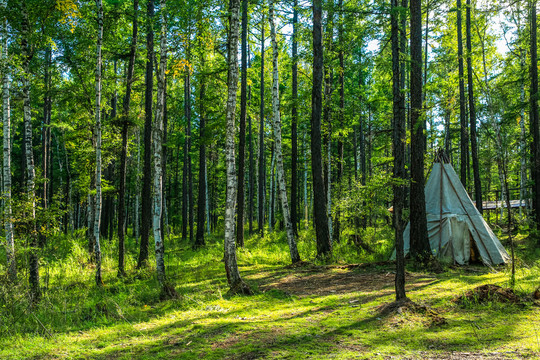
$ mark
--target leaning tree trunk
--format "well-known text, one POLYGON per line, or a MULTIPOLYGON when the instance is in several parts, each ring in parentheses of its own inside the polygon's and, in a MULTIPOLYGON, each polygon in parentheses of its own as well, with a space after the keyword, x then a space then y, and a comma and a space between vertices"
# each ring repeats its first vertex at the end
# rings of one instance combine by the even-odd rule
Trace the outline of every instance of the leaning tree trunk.
POLYGON ((95 116, 96 122, 95 126, 96 138, 96 187, 95 210, 94 231, 95 245, 96 275, 95 279, 98 286, 102 286, 101 263, 100 234, 100 228, 102 201, 101 174, 102 170, 101 141, 102 143, 101 124, 101 111, 102 69, 102 50, 103 28, 103 11, 102 0, 96 0, 97 10, 98 29, 96 62, 95 89, 96 89, 95 116))
POLYGON ((402 217, 402 213, 405 202, 405 190, 403 184, 399 183, 406 177, 405 168, 405 112, 403 95, 401 92, 401 78, 402 73, 400 67, 398 14, 397 10, 398 6, 398 0, 392 0, 391 25, 392 57, 393 85, 393 152, 394 160, 393 175, 396 182, 393 184, 393 222, 395 234, 396 254, 396 273, 395 282, 396 300, 400 300, 406 298, 405 287, 405 270, 403 232, 403 228, 404 222, 402 217))
POLYGON ((133 7, 133 31, 126 82, 126 91, 123 103, 122 121, 122 146, 120 160, 120 180, 118 204, 118 239, 119 243, 118 276, 125 276, 125 263, 124 259, 125 249, 125 206, 127 158, 128 138, 128 133, 129 123, 128 119, 129 115, 131 94, 136 54, 138 26, 138 0, 134 0, 133 7))
POLYGON ((411 254, 416 260, 424 263, 430 258, 431 254, 427 230, 426 209, 424 187, 424 136, 422 110, 422 31, 421 0, 411 0, 410 5, 411 19, 410 23, 411 31, 411 67, 410 78, 411 100, 411 159, 410 226, 411 254))
POLYGON ((229 10, 230 16, 228 42, 228 51, 229 55, 228 64, 228 91, 226 115, 226 168, 227 180, 225 224, 224 252, 225 268, 231 293, 236 293, 251 294, 251 289, 242 279, 239 272, 237 262, 235 240, 235 219, 236 197, 237 186, 236 181, 235 156, 235 120, 236 96, 238 77, 238 62, 237 62, 239 23, 239 14, 240 0, 231 0, 229 4, 229 10))
POLYGON ((165 284, 164 247, 161 228, 162 224, 163 186, 162 158, 163 146, 163 120, 165 112, 165 77, 167 58, 167 45, 166 6, 166 0, 160 0, 161 23, 160 44, 160 59, 157 80, 157 105, 155 121, 153 129, 153 152, 154 166, 153 183, 154 187, 152 219, 155 250, 157 277, 159 282, 163 289, 165 284))
POLYGON ((273 120, 275 148, 277 179, 277 183, 279 191, 279 197, 281 201, 283 215, 287 236, 291 259, 292 263, 300 262, 300 259, 295 238, 293 226, 291 220, 286 188, 285 174, 283 162, 280 112, 279 91, 278 58, 278 48, 276 38, 276 32, 274 20, 274 7, 273 0, 269 0, 269 18, 271 30, 271 37, 273 52, 273 81, 272 94, 273 120))
POLYGON ((317 244, 317 251, 318 257, 330 257, 332 249, 328 224, 327 203, 325 197, 326 192, 324 186, 322 157, 321 140, 321 121, 322 99, 323 65, 322 28, 321 22, 322 14, 322 0, 314 0, 313 5, 313 50, 314 54, 313 63, 312 108, 311 121, 311 154, 314 202, 314 216, 317 244))
POLYGON ((148 18, 146 40, 147 55, 145 79, 145 104, 144 143, 143 177, 142 192, 142 205, 140 238, 141 236, 139 255, 137 266, 139 268, 143 267, 148 261, 148 255, 149 235, 152 218, 151 191, 152 175, 151 167, 152 143, 152 119, 153 89, 154 34, 152 25, 154 14, 154 0, 148 0, 147 7, 147 14, 148 18))
POLYGON ((33 155, 32 134, 31 109, 30 94, 30 83, 29 79, 30 75, 29 64, 32 56, 29 43, 30 32, 27 8, 25 3, 23 3, 22 12, 22 34, 21 47, 23 59, 23 74, 22 78, 23 84, 23 107, 24 129, 24 143, 26 166, 26 183, 28 200, 31 206, 30 223, 29 229, 31 241, 30 244, 31 248, 29 258, 29 281, 31 289, 32 298, 35 302, 40 298, 39 275, 38 242, 35 220, 36 220, 35 176, 34 159, 33 155))
MULTIPOLYGON (((16 282, 17 272, 15 254, 14 237, 12 215, 11 198, 11 137, 10 132, 11 128, 10 119, 10 79, 8 59, 8 20, 4 17, 1 32, 2 50, 1 57, 3 93, 3 179, 4 213, 4 226, 6 243, 7 270, 10 281, 16 282)), ((7 6, 7 1, 3 0, 0 6, 5 10, 7 6)))
POLYGON ((482 194, 480 178, 480 174, 478 152, 476 126, 476 114, 474 96, 472 64, 472 52, 471 21, 471 0, 467 0, 466 19, 466 32, 467 38, 466 42, 467 50, 467 61, 468 83, 469 110, 470 116, 470 131, 471 153, 473 168, 473 173, 475 193, 476 206, 480 213, 482 213, 482 194))

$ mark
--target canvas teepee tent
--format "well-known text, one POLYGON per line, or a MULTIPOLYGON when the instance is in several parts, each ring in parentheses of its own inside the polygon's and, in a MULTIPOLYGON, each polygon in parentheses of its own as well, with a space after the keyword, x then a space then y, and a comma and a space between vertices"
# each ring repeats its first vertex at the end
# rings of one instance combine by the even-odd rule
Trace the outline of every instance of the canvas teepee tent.
MULTIPOLYGON (((496 265, 506 263, 509 259, 509 255, 476 208, 460 181, 458 176, 441 151, 437 156, 429 179, 425 187, 426 209, 429 241, 433 254, 443 261, 454 262, 462 265, 468 263, 472 258, 479 258, 485 265, 496 265)), ((406 255, 410 247, 410 222, 404 232, 404 249, 406 255)))

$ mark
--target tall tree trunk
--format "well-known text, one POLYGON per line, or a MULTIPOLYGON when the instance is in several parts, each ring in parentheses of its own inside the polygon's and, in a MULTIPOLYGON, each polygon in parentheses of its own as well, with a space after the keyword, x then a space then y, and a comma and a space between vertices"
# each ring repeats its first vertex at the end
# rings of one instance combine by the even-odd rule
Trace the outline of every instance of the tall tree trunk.
MULTIPOLYGON (((10 281, 15 282, 17 277, 17 271, 15 255, 14 237, 12 215, 11 192, 11 137, 10 108, 10 81, 8 49, 8 22, 7 17, 2 18, 1 39, 1 45, 2 49, 1 58, 2 73, 3 123, 3 184, 4 208, 4 226, 6 242, 7 271, 10 281)), ((5 10, 7 6, 7 1, 3 0, 0 6, 5 10)))
POLYGON ((531 31, 530 42, 530 56, 531 60, 530 73, 530 133, 532 134, 531 151, 531 175, 533 182, 533 189, 532 193, 533 203, 533 218, 536 223, 537 229, 540 229, 540 141, 539 124, 538 101, 538 72, 537 49, 537 29, 536 0, 531 0, 530 7, 530 27, 531 31))
MULTIPOLYGON (((191 155, 191 144, 192 139, 191 126, 191 82, 190 73, 188 69, 186 76, 187 88, 187 107, 186 111, 188 111, 187 122, 186 134, 187 140, 187 169, 188 191, 188 195, 187 199, 188 203, 188 213, 189 235, 189 240, 190 244, 194 243, 194 217, 193 184, 193 177, 191 155)), ((188 61, 189 59, 189 50, 188 52, 188 61)))
POLYGON ((300 257, 298 251, 293 227, 290 216, 285 177, 285 172, 283 162, 280 111, 279 88, 278 59, 278 47, 276 39, 276 32, 274 20, 274 5, 273 0, 269 0, 269 18, 271 30, 271 37, 273 52, 273 79, 272 94, 273 120, 276 164, 277 182, 282 208, 283 217, 290 253, 292 263, 300 262, 300 257))
MULTIPOLYGON (((525 108, 522 106, 520 114, 520 202, 519 213, 521 218, 523 211, 523 205, 527 210, 529 207, 529 197, 527 189, 527 152, 525 122, 525 108), (525 204, 521 203, 525 200, 525 204)), ((520 49, 520 63, 521 73, 525 75, 525 66, 526 52, 524 49, 520 49)), ((520 100, 521 104, 525 104, 525 79, 522 77, 520 85, 520 100)))
POLYGON ((156 264, 157 276, 159 282, 163 290, 165 287, 164 246, 161 227, 162 225, 163 185, 163 173, 162 168, 163 162, 162 158, 163 146, 163 120, 165 113, 165 91, 167 55, 167 45, 166 4, 166 0, 160 0, 160 18, 161 22, 160 43, 160 59, 157 77, 157 107, 156 111, 155 124, 153 128, 153 147, 154 169, 153 180, 154 188, 152 217, 156 264))
MULTIPOLYGON (((340 130, 343 130, 344 124, 344 105, 345 107, 344 98, 344 71, 343 32, 343 0, 339 0, 338 4, 340 13, 340 19, 338 27, 338 40, 339 44, 338 55, 340 67, 339 72, 339 87, 340 85, 339 94, 340 98, 339 107, 339 112, 338 117, 340 130)), ((342 136, 338 136, 338 157, 337 164, 338 168, 336 180, 337 190, 337 198, 340 199, 341 191, 341 184, 344 173, 344 144, 342 140, 342 136)), ((340 242, 340 211, 338 206, 335 212, 335 218, 333 228, 333 238, 336 242, 340 242)))
POLYGON ((137 129, 136 135, 137 139, 137 155, 136 172, 135 176, 136 178, 135 193, 134 216, 134 228, 133 230, 136 244, 138 243, 140 236, 140 215, 139 217, 140 211, 140 195, 141 191, 140 186, 140 159, 141 161, 140 150, 141 146, 140 139, 140 129, 137 129))
POLYGON ((467 0, 466 19, 466 34, 467 38, 466 42, 467 50, 467 61, 468 83, 469 110, 470 120, 470 130, 471 152, 473 167, 473 173, 476 205, 477 209, 482 213, 482 194, 480 178, 476 126, 476 114, 474 96, 472 64, 472 51, 471 20, 471 0, 467 0))
MULTIPOLYGON (((45 53, 44 84, 45 93, 44 97, 43 114, 42 137, 42 171, 43 181, 41 198, 41 205, 44 210, 48 209, 50 191, 49 187, 50 181, 51 154, 51 130, 50 126, 51 116, 51 93, 50 95, 51 79, 50 70, 52 59, 52 52, 50 46, 47 46, 45 53)), ((46 232, 40 232, 39 239, 39 243, 40 247, 44 247, 46 243, 46 232)), ((47 227, 47 224, 42 224, 41 226, 47 227)))
POLYGON ((138 25, 138 0, 133 0, 133 25, 131 46, 126 81, 126 91, 123 102, 122 117, 122 146, 120 160, 120 174, 118 218, 118 236, 119 240, 118 276, 125 276, 125 226, 126 220, 125 216, 126 212, 125 208, 126 198, 126 180, 127 158, 128 141, 129 119, 129 115, 131 95, 135 62, 137 45, 138 25))
MULTIPOLYGON (((199 172, 198 195, 197 226, 197 231, 194 246, 196 249, 205 245, 204 234, 205 218, 205 214, 207 199, 207 188, 206 165, 206 139, 205 134, 206 118, 205 103, 204 105, 206 87, 204 71, 205 71, 205 54, 203 50, 200 55, 201 57, 201 77, 200 84, 199 107, 199 172)), ((210 222, 208 218, 208 224, 210 222)))
POLYGON ((147 31, 146 38, 147 42, 146 46, 147 50, 146 70, 145 77, 145 113, 144 136, 144 155, 143 172, 141 228, 141 235, 140 249, 137 267, 141 268, 148 262, 148 253, 149 237, 152 215, 151 195, 152 172, 151 166, 152 144, 152 118, 153 88, 154 44, 153 18, 154 16, 154 0, 148 0, 147 5, 147 31))
POLYGON ((235 123, 236 93, 238 84, 238 63, 237 54, 238 50, 239 16, 240 0, 231 0, 229 4, 229 11, 228 58, 228 92, 226 118, 227 122, 226 133, 226 156, 227 182, 226 201, 225 224, 224 255, 226 273, 231 293, 236 293, 251 294, 251 290, 247 284, 242 280, 238 268, 236 255, 235 236, 234 232, 235 226, 236 190, 237 192, 235 161, 235 123))
POLYGON ((410 3, 411 59, 410 85, 411 93, 411 157, 410 228, 411 254, 417 261, 424 262, 431 256, 430 248, 427 231, 426 209, 424 187, 424 138, 422 108, 422 29, 421 0, 411 0, 410 3))
POLYGON ((467 188, 467 168, 468 142, 467 117, 465 93, 464 82, 463 48, 462 39, 462 19, 461 21, 462 7, 461 0, 457 0, 457 28, 458 50, 459 86, 460 98, 459 96, 460 108, 460 179, 464 187, 467 188))
POLYGON ((190 117, 190 87, 188 75, 184 75, 184 116, 186 123, 185 137, 184 141, 183 152, 183 160, 182 183, 182 238, 183 240, 187 239, 188 223, 188 171, 189 153, 188 149, 189 145, 188 128, 191 125, 188 126, 187 122, 190 117))
POLYGON ((244 247, 244 197, 245 199, 244 188, 245 158, 246 122, 247 106, 247 49, 248 1, 246 0, 242 0, 242 19, 241 24, 242 28, 241 39, 241 87, 240 110, 238 161, 238 181, 237 204, 237 222, 236 241, 238 247, 244 247))
POLYGON ((332 249, 328 224, 327 203, 325 197, 326 192, 324 186, 322 157, 321 140, 321 121, 322 99, 323 63, 322 28, 321 22, 322 14, 322 0, 313 0, 313 50, 314 54, 313 63, 312 111, 311 120, 311 154, 313 185, 314 207, 314 216, 317 244, 317 257, 330 257, 332 249))
POLYGON ((395 282, 396 300, 400 300, 406 298, 405 287, 405 266, 404 253, 403 230, 404 221, 402 212, 405 204, 405 191, 404 187, 399 181, 403 181, 406 175, 405 170, 405 118, 404 97, 401 91, 401 78, 403 74, 400 67, 400 45, 398 19, 398 0, 392 0, 391 23, 392 59, 393 83, 393 154, 394 160, 393 175, 396 182, 393 186, 393 223, 395 235, 396 253, 396 273, 395 282))
POLYGON ((98 286, 102 286, 101 263, 100 232, 100 227, 102 204, 102 196, 101 179, 102 167, 101 144, 102 140, 101 127, 101 101, 102 79, 102 50, 103 28, 103 11, 102 0, 96 0, 97 10, 98 30, 97 45, 95 85, 96 91, 95 114, 96 122, 95 126, 96 140, 96 188, 94 232, 95 244, 96 274, 96 283, 98 286))
POLYGON ((275 211, 274 213, 275 205, 274 207, 275 201, 275 187, 274 183, 275 175, 275 143, 272 143, 271 148, 271 157, 270 174, 270 178, 269 191, 270 197, 268 205, 268 223, 269 231, 272 233, 275 222, 275 211))
POLYGON ((291 137, 291 220, 295 236, 299 233, 297 227, 298 223, 298 217, 297 213, 298 209, 298 197, 297 193, 298 187, 298 137, 297 133, 298 123, 298 70, 298 42, 297 38, 298 26, 298 0, 293 0, 293 22, 292 45, 292 102, 291 137))
POLYGON ((261 61, 260 84, 260 115, 259 138, 259 168, 258 191, 258 229, 261 236, 264 236, 264 218, 265 190, 265 170, 266 164, 265 157, 264 134, 264 86, 265 88, 264 79, 264 62, 265 54, 264 43, 265 37, 264 12, 261 19, 261 61))
POLYGON ((35 172, 33 151, 32 138, 31 108, 30 95, 30 71, 29 67, 32 54, 29 43, 30 33, 28 13, 25 1, 22 8, 22 32, 21 47, 23 59, 23 74, 22 78, 23 84, 23 107, 24 129, 24 141, 26 176, 26 184, 28 200, 31 205, 31 217, 29 230, 31 234, 30 239, 30 244, 31 248, 29 258, 29 281, 33 300, 38 301, 40 297, 39 274, 38 238, 36 235, 36 207, 35 184, 35 172))

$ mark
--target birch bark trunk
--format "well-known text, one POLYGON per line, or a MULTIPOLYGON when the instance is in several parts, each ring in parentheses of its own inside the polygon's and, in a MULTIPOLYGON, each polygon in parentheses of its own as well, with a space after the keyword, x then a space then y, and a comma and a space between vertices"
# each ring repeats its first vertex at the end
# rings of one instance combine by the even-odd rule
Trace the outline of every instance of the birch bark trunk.
POLYGON ((31 111, 30 92, 30 83, 29 79, 30 75, 29 65, 32 55, 33 55, 28 41, 30 34, 28 15, 26 3, 23 3, 22 10, 22 36, 21 47, 23 58, 23 74, 22 78, 23 86, 23 107, 24 129, 24 141, 26 173, 26 183, 28 200, 31 205, 30 223, 31 241, 30 243, 31 249, 29 257, 29 281, 31 289, 32 299, 37 302, 40 298, 39 275, 38 240, 35 221, 36 220, 35 177, 34 158, 33 154, 32 135, 31 111))
MULTIPOLYGON (((17 272, 15 256, 14 237, 12 217, 11 198, 11 161, 10 108, 10 78, 8 60, 8 21, 6 17, 3 20, 1 37, 2 43, 1 63, 2 67, 3 101, 3 168, 4 214, 4 224, 6 243, 7 270, 10 281, 16 282, 17 272)), ((3 0, 0 5, 5 11, 7 5, 7 1, 3 0)))
POLYGON ((269 0, 269 16, 271 32, 271 37, 273 52, 273 83, 272 92, 273 120, 274 134, 277 181, 282 208, 284 223, 286 230, 291 259, 292 263, 300 262, 300 257, 298 251, 294 233, 293 225, 290 216, 290 211, 287 196, 285 174, 283 162, 281 126, 280 114, 279 91, 278 56, 278 48, 276 38, 276 32, 274 20, 274 7, 273 0, 269 0))
POLYGON ((238 84, 238 54, 239 18, 240 0, 231 0, 229 4, 229 26, 228 51, 229 55, 228 62, 228 92, 226 118, 227 122, 226 135, 226 165, 227 183, 226 202, 225 219, 224 254, 225 268, 230 289, 230 293, 236 293, 251 294, 252 292, 248 285, 243 281, 238 270, 235 241, 235 219, 236 197, 237 186, 236 181, 235 156, 235 125, 236 95, 238 84))
POLYGON ((167 57, 167 53, 166 34, 167 30, 166 23, 166 0, 160 0, 160 7, 161 30, 160 37, 160 60, 158 72, 157 87, 157 102, 155 122, 153 130, 153 149, 154 167, 153 182, 154 187, 152 219, 155 248, 155 252, 157 276, 159 283, 163 287, 165 283, 164 248, 161 227, 161 222, 163 199, 162 193, 163 189, 162 155, 163 147, 162 141, 163 131, 163 120, 165 108, 165 76, 167 57))
POLYGON ((103 26, 103 11, 102 0, 96 0, 98 28, 96 60, 95 91, 96 89, 95 116, 96 122, 95 126, 96 136, 96 187, 94 233, 95 243, 94 248, 96 263, 96 284, 99 286, 103 285, 101 273, 101 260, 100 237, 100 226, 102 202, 101 175, 102 169, 101 144, 102 140, 101 127, 101 116, 102 60, 102 48, 103 26))

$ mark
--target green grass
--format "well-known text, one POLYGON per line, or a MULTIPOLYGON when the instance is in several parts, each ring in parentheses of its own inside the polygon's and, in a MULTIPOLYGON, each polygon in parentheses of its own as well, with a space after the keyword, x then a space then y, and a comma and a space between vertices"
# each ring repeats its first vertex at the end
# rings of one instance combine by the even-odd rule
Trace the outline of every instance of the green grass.
MULTIPOLYGON (((488 269, 481 267, 448 269, 440 274, 410 272, 407 288, 409 297, 415 302, 427 305, 446 319, 446 324, 433 324, 431 315, 406 311, 386 316, 380 315, 377 308, 394 300, 392 264, 351 269, 337 266, 325 267, 313 260, 316 252, 312 231, 302 231, 298 247, 302 258, 314 263, 300 268, 289 268, 288 251, 284 233, 269 234, 263 239, 256 236, 247 239, 245 248, 237 250, 241 273, 256 292, 253 296, 228 296, 220 236, 210 237, 205 248, 193 251, 189 245, 177 238, 168 239, 166 260, 168 277, 175 285, 180 298, 160 302, 158 285, 152 268, 133 271, 137 252, 133 239, 128 240, 127 278, 116 278, 116 256, 114 243, 104 242, 104 288, 97 288, 94 283, 93 267, 89 262, 83 236, 55 238, 47 250, 41 273, 45 296, 34 308, 29 305, 24 284, 13 288, 0 282, 0 359, 55 359, 59 358, 92 359, 253 359, 257 358, 318 359, 384 359, 390 356, 412 358, 443 357, 451 352, 463 352, 492 355, 496 352, 512 358, 535 358, 540 355, 540 308, 527 301, 523 306, 497 303, 478 304, 472 300, 462 305, 452 300, 473 288, 486 283, 509 286, 509 268, 488 269)), ((339 264, 381 261, 391 252, 388 230, 365 232, 366 240, 377 252, 369 255, 346 243, 336 245, 334 263, 339 264)), ((539 283, 540 267, 522 234, 517 239, 519 259, 516 292, 524 296, 533 292, 539 283)))

